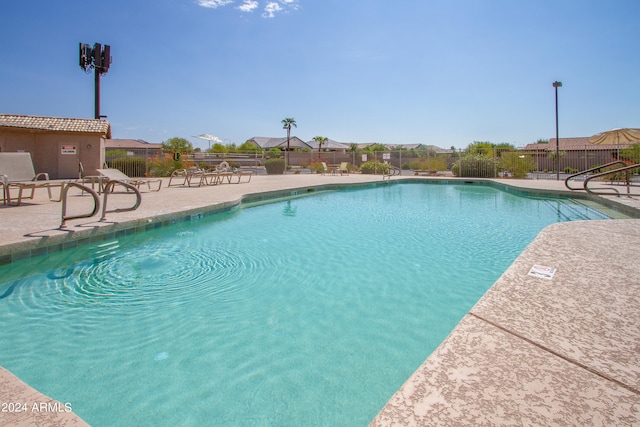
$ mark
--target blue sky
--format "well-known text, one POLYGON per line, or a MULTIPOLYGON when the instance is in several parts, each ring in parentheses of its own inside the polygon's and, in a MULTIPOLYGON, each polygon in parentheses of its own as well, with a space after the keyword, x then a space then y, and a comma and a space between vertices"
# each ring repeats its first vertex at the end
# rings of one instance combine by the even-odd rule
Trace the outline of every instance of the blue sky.
POLYGON ((299 126, 292 133, 307 141, 318 135, 342 142, 419 143, 462 148, 475 141, 506 142, 518 147, 555 136, 555 102, 553 80, 564 83, 559 90, 560 137, 580 137, 619 127, 640 127, 640 2, 636 0, 275 0, 65 0, 4 0, 0 5, 0 113, 85 118, 94 117, 94 78, 78 66, 78 43, 110 45, 113 60, 110 71, 101 78, 101 113, 109 117, 114 138, 142 139, 156 144, 176 135, 206 149, 207 143, 191 136, 208 132, 237 145, 254 136, 286 136, 280 120, 292 116, 299 126))

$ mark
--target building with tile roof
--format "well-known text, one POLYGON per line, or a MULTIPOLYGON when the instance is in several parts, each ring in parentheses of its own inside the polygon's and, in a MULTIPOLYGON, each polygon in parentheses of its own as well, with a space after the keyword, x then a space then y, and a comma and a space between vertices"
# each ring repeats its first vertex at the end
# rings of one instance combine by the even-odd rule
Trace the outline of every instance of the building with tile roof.
MULTIPOLYGON (((350 149, 350 144, 338 142, 330 139, 327 139, 322 145, 322 151, 332 151, 345 153, 346 151, 350 149)), ((319 151, 319 141, 311 140, 306 143, 312 148, 313 151, 319 151)))
POLYGON ((0 128, 30 129, 36 131, 52 131, 78 133, 86 133, 99 134, 103 135, 107 138, 111 138, 111 131, 109 122, 104 120, 69 118, 48 117, 36 116, 12 115, 0 115, 0 128))
MULTIPOLYGON (((253 137, 246 141, 264 150, 268 150, 274 148, 278 148, 282 150, 286 150, 287 144, 287 137, 280 137, 276 138, 270 137, 253 137)), ((312 149, 309 145, 296 136, 291 136, 289 139, 289 150, 297 149, 312 149)))
POLYGON ((162 143, 150 143, 146 141, 142 140, 124 139, 106 139, 105 142, 105 147, 107 150, 112 149, 120 149, 127 150, 125 149, 140 150, 148 150, 152 153, 162 152, 162 143))
POLYGON ((560 151, 560 161, 561 169, 568 165, 577 170, 584 170, 610 162, 618 159, 618 151, 629 147, 634 143, 624 143, 609 145, 603 145, 593 144, 589 142, 590 137, 572 137, 568 138, 559 138, 559 147, 556 138, 551 138, 548 143, 540 143, 526 144, 525 151, 534 156, 537 164, 538 170, 553 170, 557 169, 555 155, 556 151, 560 151))
POLYGON ((105 120, 51 117, 0 114, 0 152, 30 152, 36 172, 47 172, 52 179, 78 178, 79 166, 81 162, 86 174, 96 174, 95 170, 99 168, 104 164, 105 146, 105 140, 111 138, 111 128, 109 122, 105 120))
MULTIPOLYGON (((589 143, 589 137, 572 137, 570 138, 559 138, 560 143, 559 150, 564 151, 582 151, 586 150, 591 151, 606 151, 617 150, 618 145, 600 145, 589 143)), ((556 138, 551 138, 548 143, 541 143, 527 144, 524 150, 531 150, 554 151, 556 150, 556 138)), ((621 149, 627 148, 632 144, 628 143, 621 143, 618 147, 621 149)))

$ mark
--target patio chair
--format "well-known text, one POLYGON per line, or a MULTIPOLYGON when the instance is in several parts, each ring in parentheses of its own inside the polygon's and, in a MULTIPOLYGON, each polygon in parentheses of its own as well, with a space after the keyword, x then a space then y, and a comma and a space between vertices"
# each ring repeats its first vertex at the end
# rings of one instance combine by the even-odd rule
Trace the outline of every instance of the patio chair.
POLYGON ((331 170, 327 165, 326 162, 321 162, 322 168, 323 168, 321 172, 322 175, 331 174, 333 174, 332 168, 331 170))
POLYGON ((8 179, 6 175, 0 175, 0 184, 2 187, 2 192, 3 204, 7 205, 6 190, 6 189, 8 185, 8 179))
POLYGON ((195 173, 194 173, 187 178, 187 182, 190 188, 192 185, 192 181, 194 186, 211 185, 216 185, 221 182, 221 177, 219 173, 214 170, 199 170, 195 173))
POLYGON ((228 162, 224 161, 222 161, 222 162, 218 164, 214 170, 212 172, 217 175, 217 182, 215 183, 222 183, 225 177, 230 183, 230 179, 233 173, 231 168, 228 162))
POLYGON ((247 182, 250 182, 251 178, 253 175, 253 171, 242 171, 236 168, 231 167, 228 162, 224 161, 217 165, 217 166, 211 173, 216 176, 217 179, 214 182, 213 178, 210 183, 213 184, 218 184, 223 183, 226 178, 227 183, 240 183, 243 177, 248 177, 247 182), (233 181, 237 178, 237 181, 233 181))
POLYGON ((198 186, 203 183, 203 178, 206 172, 198 168, 193 167, 188 169, 180 169, 174 170, 170 176, 168 186, 176 185, 180 185, 184 186, 186 184, 190 187, 193 180, 199 182, 198 186), (178 183, 173 183, 174 178, 178 183))
POLYGON ((160 191, 162 184, 162 180, 159 178, 150 179, 144 178, 131 178, 119 170, 112 168, 106 168, 104 169, 97 169, 96 171, 102 176, 106 177, 110 181, 120 181, 134 186, 139 189, 141 185, 147 185, 150 191, 160 191), (157 188, 152 187, 151 183, 158 183, 157 188))
POLYGON ((349 175, 348 162, 341 162, 341 163, 338 170, 341 175, 349 175))
POLYGON ((84 167, 82 162, 79 162, 78 178, 75 182, 82 184, 90 184, 92 190, 97 190, 100 194, 105 185, 108 181, 107 177, 100 175, 88 176, 90 175, 85 175, 84 167))
POLYGON ((30 153, 26 152, 5 152, 0 154, 0 175, 3 175, 2 182, 4 203, 12 204, 11 195, 11 188, 18 188, 18 195, 16 199, 15 205, 20 205, 23 199, 33 199, 36 188, 47 188, 49 199, 53 201, 60 201, 60 199, 54 199, 51 190, 52 187, 62 187, 65 181, 50 181, 48 173, 40 173, 36 174, 30 153), (25 190, 31 191, 25 195, 25 190))
POLYGON ((182 185, 186 184, 187 180, 187 176, 188 174, 187 169, 176 169, 171 173, 167 187, 171 187, 173 180, 175 179, 178 181, 182 181, 177 184, 173 184, 174 185, 182 185))

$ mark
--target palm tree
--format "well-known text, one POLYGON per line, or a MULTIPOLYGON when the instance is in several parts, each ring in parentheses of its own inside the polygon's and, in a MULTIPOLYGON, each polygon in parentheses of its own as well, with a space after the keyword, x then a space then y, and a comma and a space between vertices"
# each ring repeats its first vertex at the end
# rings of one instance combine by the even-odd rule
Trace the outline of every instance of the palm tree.
POLYGON ((286 118, 281 121, 283 125, 283 129, 287 129, 287 144, 285 160, 285 172, 289 162, 288 161, 290 139, 290 135, 291 127, 298 127, 294 118, 286 118))
POLYGON ((313 140, 318 142, 319 146, 318 150, 319 154, 318 158, 320 159, 320 156, 322 144, 326 143, 327 142, 327 138, 322 136, 315 136, 313 139, 313 140))

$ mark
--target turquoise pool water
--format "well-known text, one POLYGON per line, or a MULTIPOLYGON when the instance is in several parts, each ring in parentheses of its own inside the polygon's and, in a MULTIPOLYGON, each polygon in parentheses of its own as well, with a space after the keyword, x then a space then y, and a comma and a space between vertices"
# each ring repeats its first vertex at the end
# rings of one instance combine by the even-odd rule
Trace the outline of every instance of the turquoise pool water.
POLYGON ((322 193, 236 210, 115 240, 19 262, 0 268, 0 364, 42 392, 66 404, 93 426, 221 425, 365 426, 543 227, 554 222, 578 219, 600 219, 606 216, 573 200, 529 198, 478 185, 401 184, 322 193))

